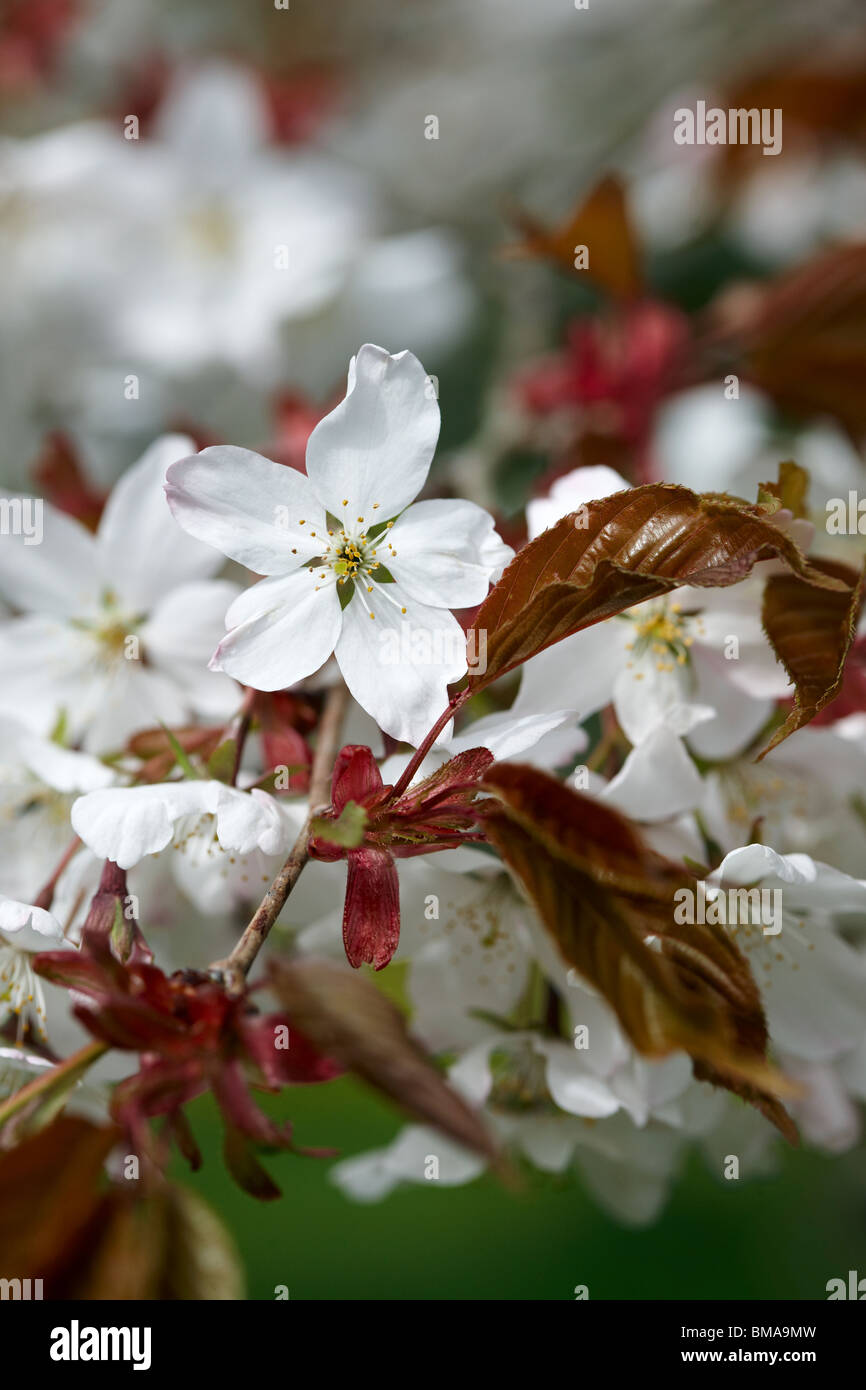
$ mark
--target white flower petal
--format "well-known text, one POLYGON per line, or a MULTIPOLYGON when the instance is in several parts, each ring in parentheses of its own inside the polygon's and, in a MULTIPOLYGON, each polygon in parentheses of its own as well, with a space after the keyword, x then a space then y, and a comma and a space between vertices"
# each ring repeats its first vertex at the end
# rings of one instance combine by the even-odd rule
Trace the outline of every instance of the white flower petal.
POLYGON ((684 736, 701 723, 713 718, 715 713, 713 708, 692 698, 689 676, 685 667, 675 666, 670 670, 660 668, 652 659, 635 662, 632 670, 627 667, 616 676, 613 688, 613 702, 618 721, 632 744, 637 745, 662 724, 678 736, 684 736))
POLYGON ((445 609, 430 608, 415 602, 396 583, 381 586, 371 594, 356 595, 345 609, 336 655, 342 674, 355 700, 374 717, 384 733, 417 745, 448 704, 447 687, 467 671, 464 635, 457 620, 445 609), (375 616, 372 621, 365 603, 368 599, 375 616))
POLYGON ((784 883, 794 883, 801 877, 789 861, 790 857, 781 856, 769 846, 755 843, 737 849, 726 855, 713 876, 713 882, 718 882, 724 887, 760 882, 767 879, 777 879, 784 883))
POLYGON ((602 792, 601 798, 635 820, 650 822, 663 820, 695 808, 703 799, 704 787, 698 771, 680 739, 665 726, 659 726, 631 751, 623 766, 602 792))
POLYGON ((178 585, 213 574, 223 562, 219 551, 192 538, 183 531, 172 516, 166 502, 164 487, 168 467, 194 449, 194 442, 185 435, 165 435, 152 444, 135 465, 122 475, 111 493, 100 521, 97 542, 105 587, 117 594, 123 603, 136 611, 147 611, 157 599, 178 585))
POLYGON ((791 1108, 803 1135, 809 1143, 834 1153, 842 1153, 854 1146, 860 1136, 861 1124, 858 1110, 848 1097, 842 1080, 831 1066, 805 1062, 783 1055, 779 1059, 784 1071, 804 1088, 804 1094, 793 1102, 791 1108))
POLYGON ((279 854, 288 850, 296 832, 282 815, 280 806, 275 799, 260 789, 244 792, 222 784, 217 800, 217 833, 219 842, 224 849, 236 851, 240 855, 247 855, 254 849, 259 849, 265 854, 279 854))
POLYGON ((186 684, 187 668, 199 669, 204 674, 214 649, 224 634, 227 612, 241 591, 236 584, 222 580, 204 580, 180 585, 161 599, 139 632, 148 661, 169 671, 182 686, 186 684))
POLYGON ((41 734, 49 734, 56 724, 61 711, 66 711, 71 735, 78 738, 91 712, 93 679, 89 664, 91 656, 90 644, 83 633, 52 617, 36 615, 13 620, 0 626, 0 669, 4 673, 0 685, 0 710, 41 734))
POLYGON ((223 671, 245 684, 260 690, 280 690, 317 671, 332 653, 339 638, 344 621, 334 581, 320 581, 318 570, 311 574, 305 567, 290 575, 254 586, 233 603, 230 616, 251 611, 251 616, 229 631, 220 643, 212 659, 212 669, 223 671), (262 600, 256 591, 266 587, 269 606, 262 610, 252 599, 262 600))
POLYGON ((170 466, 165 489, 171 511, 184 530, 259 574, 288 574, 325 549, 326 517, 305 475, 250 451, 233 446, 214 446, 170 466))
POLYGON ((77 616, 97 606, 102 584, 96 544, 92 535, 80 522, 62 513, 43 500, 5 494, 4 498, 10 519, 0 541, 0 592, 18 609, 26 613, 77 616), (21 520, 31 534, 16 533, 15 508, 22 507, 21 520), (41 511, 41 538, 37 512, 26 509, 38 507, 41 511))
POLYGON ((511 713, 530 714, 569 708, 576 710, 583 720, 611 702, 615 678, 623 664, 625 647, 631 636, 631 625, 613 620, 590 627, 553 645, 523 665, 521 683, 511 713))
POLYGON ((366 525, 398 515, 415 498, 426 480, 438 436, 440 417, 435 391, 419 360, 407 350, 392 356, 383 349, 366 343, 352 362, 346 398, 314 428, 307 445, 307 474, 321 503, 340 521, 355 526, 362 517, 366 525))
POLYGON ((5 897, 0 895, 0 933, 15 937, 15 945, 24 949, 46 950, 47 945, 45 938, 63 939, 62 927, 53 914, 41 908, 5 897))
POLYGON ((147 855, 158 853, 171 842, 176 822, 189 814, 215 813, 223 785, 215 781, 185 781, 130 788, 113 788, 89 793, 72 804, 71 819, 73 829, 98 857, 110 859, 124 869, 130 868, 147 855))
POLYGON ((493 571, 482 559, 486 544, 493 538, 500 543, 492 552, 494 566, 503 564, 514 555, 495 535, 493 518, 480 507, 468 501, 435 499, 417 503, 408 508, 397 521, 387 537, 396 555, 384 554, 384 561, 395 578, 413 598, 420 602, 448 608, 470 607, 482 602, 487 595, 493 571))
POLYGON ((28 767, 43 783, 61 792, 86 792, 109 786, 115 779, 115 773, 101 762, 88 754, 67 749, 49 740, 27 737, 21 743, 21 757, 28 767))
POLYGON ((576 511, 585 504, 629 488, 630 484, 614 470, 603 465, 578 468, 556 480, 552 486, 548 497, 529 500, 526 509, 527 525, 530 539, 533 539, 564 516, 576 511))
POLYGON ((524 1153, 536 1167, 545 1172, 560 1173, 565 1171, 572 1159, 577 1139, 577 1121, 563 1113, 550 1114, 528 1113, 515 1128, 514 1135, 524 1153))
POLYGON ((371 1203, 379 1201, 390 1194, 400 1183, 400 1178, 387 1166, 386 1159, 389 1152, 387 1148, 369 1151, 341 1161, 332 1167, 327 1178, 347 1197, 359 1203, 371 1203))
POLYGON ((587 1070, 581 1053, 563 1042, 550 1042, 540 1039, 535 1042, 536 1049, 546 1057, 546 1082, 552 1098, 560 1108, 572 1114, 593 1118, 609 1117, 619 1109, 620 1103, 606 1082, 587 1070))
POLYGON ((695 701, 713 709, 714 716, 688 731, 689 743, 698 756, 713 760, 723 760, 733 756, 748 746, 764 726, 775 708, 774 699, 752 696, 730 679, 730 667, 737 665, 715 652, 695 647, 692 668, 696 678, 695 701))
MULTIPOLYGON (((486 747, 499 762, 515 757, 533 748, 545 736, 576 717, 573 711, 561 710, 548 713, 520 715, 516 716, 510 711, 489 715, 474 721, 459 734, 448 739, 447 748, 451 755, 480 746, 486 747)), ((588 742, 583 730, 574 730, 573 743, 582 750, 588 742)))

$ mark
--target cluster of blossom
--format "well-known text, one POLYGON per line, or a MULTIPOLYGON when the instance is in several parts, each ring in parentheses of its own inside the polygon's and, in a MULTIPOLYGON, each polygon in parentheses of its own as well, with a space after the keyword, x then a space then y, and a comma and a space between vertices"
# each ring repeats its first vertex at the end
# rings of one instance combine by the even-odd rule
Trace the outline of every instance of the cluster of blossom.
MULTIPOLYGON (((413 1122, 385 1149, 340 1158, 330 1177, 352 1201, 378 1201, 401 1183, 456 1185, 511 1164, 577 1178, 622 1222, 655 1217, 689 1153, 700 1150, 716 1177, 746 1179, 773 1167, 782 1134, 835 1154, 857 1142, 866 1092, 866 630, 861 626, 866 246, 823 243, 863 234, 866 173, 846 133, 860 115, 864 60, 823 63, 829 14, 794 0, 739 25, 737 57, 770 64, 735 82, 725 0, 663 6, 420 0, 405 26, 392 0, 262 9, 239 25, 232 8, 36 5, 19 0, 0 17, 0 106, 22 99, 0 144, 0 253, 5 271, 0 418, 0 776, 0 1162, 67 1108, 143 1162, 147 1196, 160 1189, 171 1144, 198 1162, 185 1105, 209 1090, 222 1114, 231 1176, 257 1198, 279 1195, 256 1154, 295 1147, 291 1131, 257 1106, 254 1094, 355 1072, 403 1107, 413 1122), (487 300, 496 300, 492 353, 475 352, 479 420, 440 455, 439 379, 488 331, 487 300), (725 255, 700 314, 653 273, 716 239, 725 255), (716 148, 678 115, 694 98, 775 148, 716 148), (751 287, 730 284, 726 259, 766 273, 751 287), (576 278, 582 311, 560 334, 576 278), (560 302, 549 288, 555 269, 571 277, 560 302)), ((853 0, 832 0, 834 19, 859 18, 853 0)))
MULTIPOLYGON (((508 1151, 547 1171, 577 1170, 598 1199, 627 1221, 647 1221, 658 1209, 687 1148, 700 1143, 716 1171, 734 1153, 745 1176, 765 1168, 775 1139, 771 1125, 738 1097, 696 1077, 686 1050, 643 1056, 613 1005, 574 968, 479 826, 473 803, 489 765, 535 769, 626 818, 666 861, 697 865, 703 917, 732 889, 770 893, 782 916, 771 927, 759 911, 729 925, 758 985, 773 1058, 793 1086, 786 1103, 806 1139, 832 1151, 853 1144, 866 1087, 866 954, 850 931, 866 918, 866 884, 849 872, 862 850, 863 716, 851 715, 797 733, 756 766, 753 752, 793 692, 760 624, 760 588, 779 563, 762 557, 742 583, 677 587, 551 644, 492 685, 486 713, 450 696, 468 669, 454 610, 476 612, 513 558, 486 511, 466 500, 419 500, 436 447, 440 409, 417 358, 366 344, 352 361, 345 398, 310 434, 305 473, 229 445, 199 451, 181 435, 160 438, 114 488, 95 532, 46 503, 41 545, 8 534, 0 549, 0 586, 11 611, 0 626, 4 883, 0 900, 0 973, 5 1065, 21 1079, 94 1037, 109 1047, 90 1077, 119 1083, 112 1106, 144 1147, 144 1124, 173 1086, 171 1112, 209 1083, 233 1122, 258 1141, 278 1142, 229 1084, 240 1046, 271 1084, 334 1074, 300 1037, 287 1070, 235 1002, 228 971, 200 972, 223 956, 307 827, 311 730, 320 743, 334 691, 350 692, 330 794, 310 830, 309 858, 278 918, 274 939, 292 956, 404 965, 412 1031, 430 1052, 449 1059, 450 1086, 483 1114, 508 1151), (388 636, 406 626, 442 639, 394 655, 388 636), (227 557, 260 578, 248 587, 218 576, 227 557), (168 1025, 181 1015, 187 1034, 181 1043, 168 1025)), ((384 1150, 343 1160, 333 1177, 354 1198, 377 1199, 402 1180, 450 1183, 470 1181, 489 1161, 447 1134, 415 1125, 384 1150)), ((528 549, 601 499, 630 499, 627 481, 607 468, 582 468, 564 476, 527 508, 528 549)), ((810 528, 782 508, 766 533, 808 544, 810 528)), ((105 1106, 93 1087, 70 1103, 105 1106)))

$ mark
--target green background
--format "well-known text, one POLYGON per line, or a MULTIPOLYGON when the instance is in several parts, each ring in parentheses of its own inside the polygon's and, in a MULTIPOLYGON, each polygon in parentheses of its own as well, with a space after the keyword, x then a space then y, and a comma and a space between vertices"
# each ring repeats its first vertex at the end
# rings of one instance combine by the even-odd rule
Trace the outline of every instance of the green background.
MULTIPOLYGON (((726 1181, 712 1177, 697 1154, 672 1186, 671 1199, 654 1226, 627 1230, 605 1214, 575 1179, 534 1178, 515 1193, 488 1176, 462 1188, 407 1185, 379 1203, 363 1206, 347 1200, 326 1176, 335 1161, 278 1153, 263 1160, 284 1194, 279 1202, 259 1203, 234 1186, 220 1161, 220 1119, 210 1099, 189 1106, 189 1114, 206 1157, 198 1175, 176 1164, 175 1175, 209 1200, 230 1228, 246 1268, 249 1298, 272 1299, 276 1285, 287 1285, 291 1299, 382 1300, 573 1299, 575 1285, 587 1284, 590 1299, 826 1299, 826 1282, 855 1268, 866 1276, 866 1194, 863 1182, 863 1148, 837 1159, 780 1148, 781 1170, 770 1177, 726 1181)), ((299 1145, 339 1147, 344 1157, 388 1142, 402 1123, 396 1112, 360 1085, 344 1079, 317 1087, 292 1087, 266 1108, 281 1119, 292 1118, 299 1145)))

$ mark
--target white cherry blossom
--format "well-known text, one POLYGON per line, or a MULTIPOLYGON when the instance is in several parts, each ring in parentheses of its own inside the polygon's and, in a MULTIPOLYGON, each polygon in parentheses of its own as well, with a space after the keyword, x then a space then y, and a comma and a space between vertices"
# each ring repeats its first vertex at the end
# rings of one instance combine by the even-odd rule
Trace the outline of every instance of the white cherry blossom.
POLYGON ((346 398, 314 429, 307 447, 307 476, 244 450, 218 446, 172 465, 165 490, 175 516, 185 529, 266 578, 242 594, 227 611, 228 630, 210 665, 262 690, 282 689, 314 673, 334 653, 350 692, 388 734, 417 743, 447 704, 447 687, 468 669, 462 630, 450 610, 479 604, 512 554, 495 533, 491 516, 469 501, 431 500, 411 504, 426 481, 439 430, 439 407, 421 363, 408 350, 394 356, 367 343, 351 363, 346 398))
POLYGON ((71 819, 74 830, 95 854, 129 870, 148 857, 170 850, 172 875, 180 888, 203 912, 222 912, 233 903, 259 897, 300 830, 305 812, 298 803, 278 799, 257 787, 247 791, 213 780, 191 780, 136 787, 99 789, 80 798, 72 806, 71 819))
POLYGON ((45 735, 61 720, 69 736, 94 753, 118 749, 132 731, 161 722, 178 725, 193 714, 225 718, 238 705, 238 690, 230 680, 207 672, 206 660, 225 608, 237 593, 237 586, 211 577, 224 561, 218 552, 184 535, 167 510, 162 490, 167 465, 190 449, 190 439, 170 434, 159 439, 122 478, 110 496, 95 537, 79 522, 44 503, 42 544, 31 545, 20 535, 3 536, 0 546, 0 590, 21 613, 0 627, 0 664, 4 668, 0 710, 45 735))
MULTIPOLYGON (((604 623, 594 625, 558 643, 526 663, 512 713, 530 714, 565 706, 578 708, 583 719, 612 703, 623 732, 637 746, 660 726, 687 740, 699 757, 721 760, 743 750, 758 734, 774 711, 775 700, 791 692, 787 676, 774 656, 761 627, 758 591, 748 582, 722 590, 683 588, 668 596, 643 603, 604 623)), ((579 469, 556 482, 549 497, 530 504, 528 511, 532 536, 593 499, 628 487, 625 481, 607 467, 579 469)))

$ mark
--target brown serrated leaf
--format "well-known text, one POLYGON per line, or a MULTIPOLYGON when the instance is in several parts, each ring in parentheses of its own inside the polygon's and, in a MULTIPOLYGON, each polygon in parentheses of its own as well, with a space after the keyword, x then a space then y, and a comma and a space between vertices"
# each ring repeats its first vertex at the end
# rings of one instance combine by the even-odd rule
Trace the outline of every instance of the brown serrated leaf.
POLYGON ((479 609, 466 639, 470 654, 486 641, 486 670, 469 675, 468 689, 473 693, 556 642, 646 600, 668 593, 680 586, 724 587, 743 580, 759 560, 779 558, 807 585, 849 596, 847 584, 823 567, 809 563, 792 538, 771 522, 765 508, 723 495, 698 494, 677 485, 649 484, 593 501, 578 512, 565 517, 520 550, 479 609))
POLYGON ((532 216, 520 209, 513 217, 524 236, 521 242, 504 250, 507 256, 546 258, 571 273, 585 274, 604 292, 618 299, 634 299, 642 293, 643 279, 636 236, 630 219, 623 185, 617 177, 607 176, 594 186, 571 215, 557 228, 547 228, 532 216), (586 246, 588 253, 588 265, 585 271, 576 271, 575 263, 576 247, 586 246))
POLYGON ((794 705, 787 718, 760 754, 759 759, 817 715, 841 691, 845 662, 855 636, 863 601, 866 566, 859 572, 838 562, 818 558, 813 563, 815 568, 843 582, 845 589, 837 590, 816 587, 795 574, 772 575, 765 586, 762 609, 763 627, 775 651, 795 686, 794 705))
POLYGON ((836 418, 858 444, 866 431, 866 391, 862 390, 866 369, 866 243, 856 243, 820 253, 798 267, 762 285, 732 286, 710 306, 708 335, 695 348, 699 357, 721 352, 736 371, 770 395, 780 407, 798 417, 829 414, 836 418))
POLYGON ((327 960, 304 959, 296 961, 272 960, 270 972, 271 986, 293 1023, 320 1052, 338 1062, 398 1104, 418 1121, 434 1126, 454 1140, 493 1161, 496 1157, 496 1146, 478 1114, 448 1084, 421 1046, 408 1034, 402 1013, 370 981, 343 966, 327 960))
POLYGON ((0 1155, 0 1248, 6 1270, 16 1278, 41 1277, 49 1284, 59 1278, 79 1257, 101 1202, 100 1182, 106 1157, 121 1135, 115 1128, 100 1128, 83 1119, 65 1115, 0 1155))
POLYGON ((479 811, 488 837, 524 889, 562 955, 609 1003, 638 1053, 658 1058, 683 1049, 692 1057, 696 1075, 732 1090, 759 1107, 789 1139, 797 1136, 792 1123, 777 1097, 793 1089, 766 1061, 767 1032, 760 996, 745 957, 722 928, 711 925, 677 926, 675 919, 676 892, 697 883, 685 868, 661 857, 644 843, 635 827, 622 815, 532 767, 500 763, 489 770, 481 784, 492 796, 479 811))
MULTIPOLYGON (((866 141, 866 55, 861 42, 841 49, 834 45, 813 51, 811 46, 794 56, 787 52, 758 72, 751 71, 728 90, 720 103, 726 109, 782 110, 784 114, 784 149, 789 158, 804 150, 813 158, 817 147, 833 147, 841 140, 846 147, 866 141)), ((760 147, 732 143, 718 149, 714 165, 722 184, 736 186, 760 157, 760 147)))

